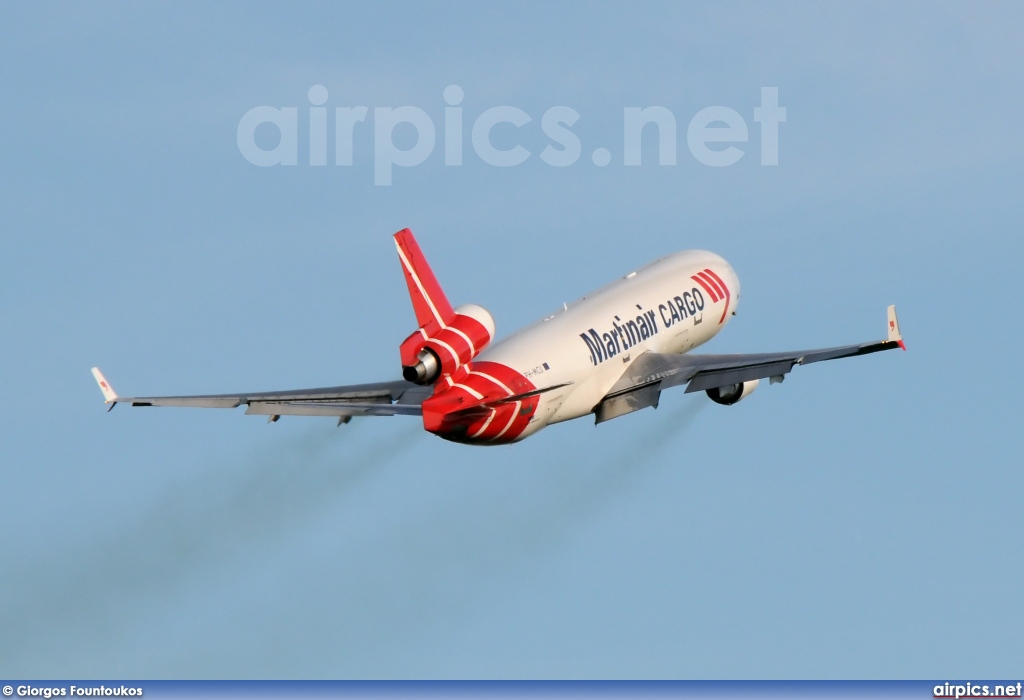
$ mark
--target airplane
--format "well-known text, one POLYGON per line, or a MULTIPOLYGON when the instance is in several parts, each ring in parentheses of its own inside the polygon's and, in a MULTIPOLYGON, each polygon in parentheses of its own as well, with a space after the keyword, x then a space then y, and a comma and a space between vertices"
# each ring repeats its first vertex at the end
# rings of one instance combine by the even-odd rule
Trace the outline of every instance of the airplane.
POLYGON ((287 391, 207 395, 121 398, 97 367, 91 369, 110 411, 115 405, 232 408, 246 404, 246 414, 266 415, 271 423, 284 415, 337 417, 339 425, 361 416, 420 415, 425 430, 449 441, 476 445, 498 445, 521 441, 549 425, 594 414, 596 425, 647 407, 657 408, 662 390, 686 384, 685 393, 704 391, 716 404, 733 405, 750 395, 762 379, 780 383, 795 366, 901 348, 906 351, 893 305, 888 307, 888 333, 884 340, 821 349, 755 354, 698 354, 690 352, 716 336, 736 313, 741 285, 735 271, 722 257, 708 251, 688 250, 665 256, 595 291, 494 344, 495 322, 487 310, 472 303, 452 308, 410 229, 406 228, 393 235, 418 326, 399 346, 403 380, 287 391))

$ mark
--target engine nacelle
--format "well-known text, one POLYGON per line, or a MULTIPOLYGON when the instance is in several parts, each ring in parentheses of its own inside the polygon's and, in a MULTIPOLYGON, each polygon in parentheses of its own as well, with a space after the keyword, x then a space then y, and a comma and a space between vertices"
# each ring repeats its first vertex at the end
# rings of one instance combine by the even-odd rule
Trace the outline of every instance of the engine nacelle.
POLYGON ((491 314, 481 306, 468 304, 456 308, 454 318, 445 325, 432 321, 412 334, 401 344, 400 351, 404 379, 423 385, 434 383, 440 377, 453 372, 474 358, 489 345, 494 336, 495 325, 491 314))
POLYGON ((726 386, 718 387, 706 390, 707 395, 716 403, 723 405, 732 405, 738 402, 753 392, 759 384, 759 380, 755 379, 740 383, 726 386))

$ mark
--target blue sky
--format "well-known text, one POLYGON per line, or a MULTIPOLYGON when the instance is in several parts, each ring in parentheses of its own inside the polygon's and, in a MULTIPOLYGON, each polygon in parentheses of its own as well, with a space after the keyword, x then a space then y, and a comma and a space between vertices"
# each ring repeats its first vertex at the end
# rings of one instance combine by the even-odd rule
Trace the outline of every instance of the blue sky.
MULTIPOLYGON (((690 4, 340 5, 7 3, 0 10, 0 355, 8 400, 0 440, 0 675, 41 677, 732 678, 996 677, 1017 671, 1024 651, 1024 530, 1021 414, 1012 365, 1024 342, 1013 299, 1020 298, 1024 77, 1018 42, 1024 16, 1020 4, 690 4), (686 248, 709 248, 729 259, 744 285, 740 313, 707 351, 756 352, 871 340, 883 336, 885 305, 897 303, 909 350, 807 367, 729 409, 680 390, 663 394, 662 405, 595 427, 588 419, 553 427, 519 445, 485 450, 452 445, 422 433, 415 419, 360 420, 339 429, 330 420, 286 418, 272 425, 238 411, 105 409, 88 369, 98 363, 122 394, 264 390, 388 379, 399 374, 397 344, 415 328, 390 234, 411 226, 453 301, 487 306, 503 335, 656 256, 686 248), (420 166, 395 169, 392 186, 374 186, 373 108, 418 106, 443 133, 446 86, 464 89, 465 164, 446 168, 440 144, 420 166), (298 166, 255 167, 240 154, 235 132, 244 113, 260 105, 298 109, 298 166), (355 130, 353 166, 308 166, 308 89, 327 87, 327 108, 368 106, 371 117, 355 130), (707 106, 735 109, 751 130, 739 163, 719 169, 700 164, 687 150, 686 124, 707 106), (678 123, 677 165, 659 167, 654 133, 645 133, 642 166, 623 166, 623 109, 654 105, 670 109, 678 123), (496 147, 526 146, 532 156, 518 167, 490 167, 471 152, 468 130, 483 111, 503 104, 525 110, 532 122, 493 130, 496 147), (543 112, 557 105, 576 109, 582 157, 563 169, 541 162, 543 112), (776 86, 788 119, 780 127, 778 167, 761 166, 755 112, 762 87, 776 86), (596 147, 612 152, 606 168, 590 161, 596 147)), ((397 129, 395 144, 412 147, 412 128, 397 129)))

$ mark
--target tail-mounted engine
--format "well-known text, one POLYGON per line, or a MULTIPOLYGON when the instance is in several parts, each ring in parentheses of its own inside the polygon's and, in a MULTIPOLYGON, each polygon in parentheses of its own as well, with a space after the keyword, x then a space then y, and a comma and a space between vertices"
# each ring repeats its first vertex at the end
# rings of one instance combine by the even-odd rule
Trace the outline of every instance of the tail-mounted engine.
POLYGON ((486 309, 470 303, 453 310, 410 230, 405 228, 394 236, 408 289, 419 328, 400 345, 400 353, 404 379, 421 385, 431 384, 441 377, 452 373, 478 355, 493 339, 495 328, 493 319, 486 309))
POLYGON ((708 389, 706 391, 707 395, 716 403, 723 405, 732 405, 738 402, 753 392, 759 384, 759 380, 755 379, 741 383, 708 389))
POLYGON ((409 336, 400 347, 403 375, 406 380, 422 385, 431 384, 443 375, 450 374, 477 356, 493 339, 495 328, 493 319, 489 312, 481 306, 469 304, 455 308, 452 320, 443 327, 435 322, 429 323, 409 336))

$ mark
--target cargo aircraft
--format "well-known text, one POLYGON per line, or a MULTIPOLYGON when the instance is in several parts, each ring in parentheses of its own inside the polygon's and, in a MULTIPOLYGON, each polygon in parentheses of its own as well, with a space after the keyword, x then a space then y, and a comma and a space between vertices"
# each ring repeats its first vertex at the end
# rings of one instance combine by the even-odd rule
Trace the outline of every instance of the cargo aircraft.
POLYGON ((796 366, 904 347, 894 306, 888 306, 887 339, 822 349, 756 354, 701 354, 690 352, 718 334, 735 313, 740 295, 739 277, 724 259, 708 251, 690 250, 669 255, 632 272, 494 344, 495 324, 488 310, 474 304, 452 307, 409 228, 393 235, 418 326, 399 346, 403 379, 376 383, 285 391, 209 395, 124 398, 117 394, 97 367, 91 370, 111 410, 114 405, 232 408, 245 404, 247 414, 267 415, 272 422, 285 415, 338 417, 339 426, 353 417, 403 415, 420 416, 425 430, 445 439, 468 444, 493 445, 517 442, 549 425, 593 414, 598 424, 647 407, 657 407, 662 390, 685 384, 687 393, 704 391, 717 404, 733 405, 751 394, 763 378, 777 384, 796 366))

